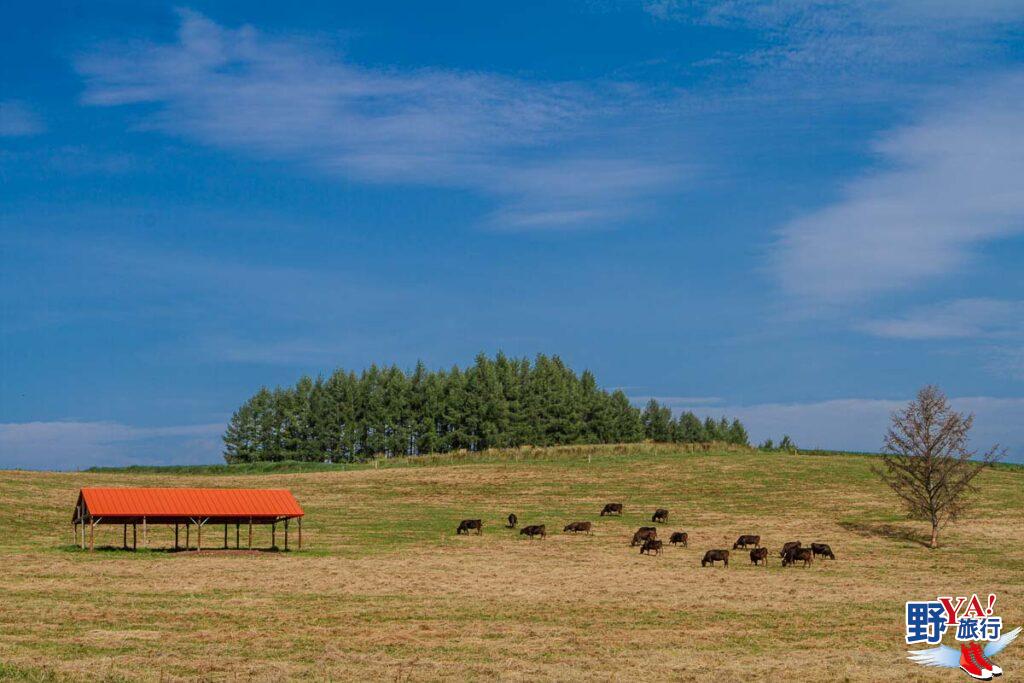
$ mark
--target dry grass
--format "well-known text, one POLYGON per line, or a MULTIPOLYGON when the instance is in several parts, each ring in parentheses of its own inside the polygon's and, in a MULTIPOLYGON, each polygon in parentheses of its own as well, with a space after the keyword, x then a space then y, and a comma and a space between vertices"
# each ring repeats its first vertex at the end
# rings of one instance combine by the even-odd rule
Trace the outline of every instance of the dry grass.
MULTIPOLYGON (((741 454, 679 454, 666 449, 578 449, 541 457, 410 468, 237 477, 140 474, 0 473, 0 678, 117 680, 446 679, 561 680, 696 679, 743 680, 802 675, 816 679, 873 681, 896 673, 912 680, 950 680, 953 674, 923 669, 903 659, 901 619, 904 600, 995 590, 1007 626, 1024 624, 1024 471, 992 471, 982 477, 986 492, 973 517, 946 531, 944 548, 931 552, 920 545, 925 529, 900 520, 889 497, 870 476, 868 458, 741 454), (82 552, 71 548, 70 515, 80 485, 201 485, 290 487, 308 511, 304 532, 313 549, 302 553, 238 553, 82 552), (754 567, 740 550, 729 568, 701 569, 699 559, 707 548, 728 547, 739 533, 760 533, 773 549, 792 538, 829 541, 839 559, 809 568, 754 567), (688 530, 692 545, 649 558, 628 547, 629 534, 660 505, 673 515, 663 530, 688 530), (507 512, 557 531, 570 520, 594 520, 593 537, 555 534, 532 543, 500 527, 507 512), (457 520, 471 516, 485 519, 484 536, 454 537, 457 520), (615 499, 627 504, 624 518, 598 518, 599 506, 615 499)), ((998 658, 1010 675, 1024 666, 1024 647, 1017 643, 998 658)), ((120 529, 107 528, 98 542, 120 544, 120 529)), ((156 528, 150 545, 170 544, 171 532, 156 528)))

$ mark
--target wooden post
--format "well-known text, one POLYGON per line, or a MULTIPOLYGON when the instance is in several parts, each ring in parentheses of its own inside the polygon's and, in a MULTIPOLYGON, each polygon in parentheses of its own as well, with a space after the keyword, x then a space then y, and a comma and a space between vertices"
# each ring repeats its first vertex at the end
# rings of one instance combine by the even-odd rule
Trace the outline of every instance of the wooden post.
POLYGON ((147 519, 144 515, 143 520, 143 535, 144 547, 148 549, 149 548, 148 537, 148 532, 147 519))
POLYGON ((240 549, 240 524, 236 522, 236 549, 240 549))
POLYGON ((123 549, 127 549, 127 523, 123 524, 123 549))
POLYGON ((137 550, 137 524, 133 522, 133 551, 137 550))
POLYGON ((300 516, 298 519, 298 550, 301 551, 302 549, 302 519, 300 516))
POLYGON ((174 527, 175 533, 174 549, 177 550, 179 549, 179 525, 177 522, 174 527))
POLYGON ((289 549, 289 519, 286 518, 284 522, 285 536, 285 551, 287 552, 289 549))
POLYGON ((228 547, 228 525, 224 523, 224 534, 223 549, 227 549, 228 547))
POLYGON ((276 522, 275 520, 272 524, 272 544, 271 548, 276 550, 276 522))
POLYGON ((92 551, 94 550, 94 536, 95 520, 90 519, 89 545, 89 550, 92 551))
POLYGON ((190 549, 190 523, 186 522, 186 539, 185 550, 190 549))
POLYGON ((248 535, 248 547, 251 551, 253 540, 253 526, 252 519, 250 516, 249 520, 248 535))

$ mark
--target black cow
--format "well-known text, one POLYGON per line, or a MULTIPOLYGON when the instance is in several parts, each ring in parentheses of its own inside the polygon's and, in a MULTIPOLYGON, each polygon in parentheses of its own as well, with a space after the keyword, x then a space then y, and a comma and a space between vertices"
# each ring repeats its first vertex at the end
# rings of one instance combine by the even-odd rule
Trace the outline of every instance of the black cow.
POLYGON ((779 555, 784 558, 788 552, 795 548, 801 548, 801 541, 791 541, 785 543, 780 551, 779 555))
POLYGON ((737 549, 741 548, 745 549, 749 545, 753 545, 755 549, 760 547, 760 535, 741 535, 734 544, 733 549, 737 549))
POLYGON ((659 508, 653 513, 651 521, 655 523, 668 523, 669 512, 667 509, 663 509, 659 508))
POLYGON ((712 567, 716 561, 722 561, 725 567, 727 567, 729 562, 729 550, 717 549, 707 551, 701 561, 702 567, 707 566, 709 563, 712 567))
POLYGON ((768 549, 762 547, 750 551, 750 558, 752 563, 756 565, 763 562, 764 566, 767 566, 768 553, 768 549))
POLYGON ((620 503, 609 503, 605 505, 600 514, 600 516, 611 515, 621 515, 623 511, 623 505, 620 503))
POLYGON ((828 544, 822 543, 814 543, 812 542, 810 547, 814 556, 820 555, 828 558, 834 560, 836 559, 832 550, 828 544))
POLYGON ((673 532, 670 537, 670 543, 674 545, 677 544, 681 544, 685 547, 689 546, 688 545, 688 533, 684 532, 673 532))
POLYGON ((633 536, 631 543, 631 547, 642 544, 645 541, 649 539, 656 539, 657 535, 656 527, 640 527, 638 530, 633 536))
POLYGON ((459 523, 456 533, 459 534, 469 534, 471 530, 475 530, 478 535, 482 533, 482 520, 478 519, 465 519, 459 523))
POLYGON ((531 539, 538 536, 542 538, 542 539, 546 537, 546 529, 545 525, 531 525, 523 527, 520 531, 520 535, 527 535, 531 539))
POLYGON ((564 527, 563 532, 570 533, 584 533, 591 534, 592 523, 588 521, 581 521, 568 524, 564 527))
POLYGON ((648 538, 643 544, 641 548, 640 554, 661 554, 663 543, 659 540, 648 538))
POLYGON ((508 528, 512 529, 516 528, 518 521, 518 517, 513 513, 508 514, 508 528))
POLYGON ((782 561, 782 566, 793 565, 798 561, 802 561, 804 567, 810 566, 813 560, 814 554, 810 548, 799 547, 790 549, 784 557, 782 561))

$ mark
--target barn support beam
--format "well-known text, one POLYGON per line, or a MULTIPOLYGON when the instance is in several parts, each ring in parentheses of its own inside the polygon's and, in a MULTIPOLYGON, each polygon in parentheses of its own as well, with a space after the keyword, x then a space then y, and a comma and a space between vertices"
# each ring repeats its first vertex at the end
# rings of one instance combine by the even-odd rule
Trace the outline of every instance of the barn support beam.
POLYGON ((190 523, 186 522, 186 537, 185 550, 189 550, 191 546, 190 539, 190 523))
POLYGON ((271 549, 277 549, 276 542, 276 526, 277 522, 275 520, 272 524, 272 542, 271 549))
POLYGON ((144 515, 143 520, 143 538, 144 546, 147 550, 149 548, 147 519, 144 515))
POLYGON ((223 549, 228 549, 228 525, 224 523, 224 530, 223 549))
POLYGON ((174 526, 174 549, 177 551, 179 548, 179 525, 177 522, 174 526))
POLYGON ((133 522, 132 527, 133 525, 133 545, 132 547, 133 551, 137 550, 137 523, 133 522))
POLYGON ((237 523, 235 524, 236 528, 236 549, 240 549, 240 525, 241 524, 237 523))
POLYGON ((123 544, 122 548, 127 551, 127 523, 123 523, 123 544))

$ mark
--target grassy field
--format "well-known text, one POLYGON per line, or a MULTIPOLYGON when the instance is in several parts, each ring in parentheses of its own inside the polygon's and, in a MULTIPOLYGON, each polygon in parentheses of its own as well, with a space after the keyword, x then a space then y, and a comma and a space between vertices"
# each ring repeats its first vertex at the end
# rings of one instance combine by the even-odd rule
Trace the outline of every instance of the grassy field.
MULTIPOLYGON (((766 680, 779 679, 875 681, 895 675, 911 680, 961 680, 962 674, 924 669, 904 659, 902 611, 904 600, 994 591, 1007 629, 1024 623, 1024 470, 1005 468, 982 474, 983 496, 969 518, 945 530, 941 550, 926 550, 924 525, 902 521, 891 495, 871 476, 869 456, 826 456, 728 452, 684 452, 672 447, 634 446, 541 450, 467 458, 435 458, 383 467, 329 468, 323 471, 0 473, 0 679, 61 680, 501 679, 508 680, 766 680), (289 487, 306 509, 303 553, 82 551, 72 545, 70 516, 81 486, 178 486, 289 487), (759 533, 774 552, 787 539, 830 542, 839 559, 805 568, 781 568, 776 553, 767 568, 754 568, 741 550, 728 569, 699 567, 705 549, 728 547, 740 533, 759 533), (662 556, 643 557, 627 541, 657 506, 671 509, 671 520, 661 531, 689 531, 691 548, 667 548, 662 556), (546 523, 553 536, 532 542, 501 526, 511 510, 526 524, 546 523), (455 537, 454 528, 461 517, 484 518, 483 536, 455 537), (593 537, 562 535, 561 526, 573 520, 594 520, 593 537), (622 519, 597 517, 602 504, 620 500, 627 508, 622 519)), ((1024 644, 1017 642, 996 658, 1011 678, 1024 672, 1024 644)), ((120 545, 120 528, 109 527, 97 534, 97 545, 120 545)), ((171 545, 171 530, 152 529, 150 546, 171 545)), ((213 529, 203 541, 216 544, 220 532, 213 529)), ((259 530, 256 541, 268 544, 269 530, 259 530)))

